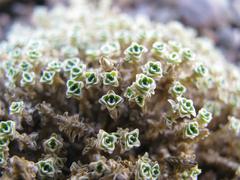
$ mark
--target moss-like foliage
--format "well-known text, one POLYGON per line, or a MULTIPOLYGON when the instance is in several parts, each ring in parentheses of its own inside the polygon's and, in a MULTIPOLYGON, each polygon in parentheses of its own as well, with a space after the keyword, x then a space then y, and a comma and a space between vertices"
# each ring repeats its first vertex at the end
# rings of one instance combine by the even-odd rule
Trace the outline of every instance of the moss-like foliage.
POLYGON ((67 7, 57 6, 50 10, 41 7, 34 10, 32 18, 32 26, 14 24, 6 40, 0 43, 0 179, 26 180, 43 179, 75 180, 79 179, 152 180, 195 179, 240 179, 240 141, 239 137, 240 127, 240 70, 228 63, 210 40, 197 36, 195 31, 175 22, 164 24, 152 22, 146 18, 132 18, 111 9, 106 0, 100 1, 96 4, 86 0, 71 0, 67 7))

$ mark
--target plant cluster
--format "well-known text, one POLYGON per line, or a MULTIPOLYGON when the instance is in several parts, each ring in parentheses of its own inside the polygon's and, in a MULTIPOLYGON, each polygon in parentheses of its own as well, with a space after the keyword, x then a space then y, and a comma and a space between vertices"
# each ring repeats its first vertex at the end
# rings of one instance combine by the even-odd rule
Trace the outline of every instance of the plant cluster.
POLYGON ((8 35, 8 39, 0 44, 0 170, 2 179, 64 179, 75 180, 100 179, 104 180, 111 179, 118 180, 133 179, 137 180, 194 179, 200 178, 205 179, 237 179, 240 175, 240 141, 239 137, 240 127, 240 70, 226 62, 221 54, 208 39, 197 36, 195 31, 175 22, 165 24, 155 23, 143 17, 132 18, 109 8, 108 1, 103 0, 95 5, 83 0, 72 0, 68 7, 56 6, 51 11, 41 7, 34 10, 31 27, 25 26, 15 23, 8 35))

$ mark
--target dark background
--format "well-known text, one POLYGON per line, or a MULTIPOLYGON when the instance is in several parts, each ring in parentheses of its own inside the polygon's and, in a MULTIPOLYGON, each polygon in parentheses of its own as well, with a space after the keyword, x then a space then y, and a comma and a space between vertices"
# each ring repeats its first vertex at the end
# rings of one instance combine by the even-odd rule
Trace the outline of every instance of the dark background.
MULTIPOLYGON (((122 11, 134 16, 138 14, 142 14, 146 15, 155 21, 164 22, 168 22, 174 20, 178 20, 188 26, 195 28, 200 36, 207 36, 213 40, 217 46, 224 54, 227 60, 239 65, 240 65, 240 0, 113 0, 113 6, 118 8, 122 11)), ((17 20, 23 23, 29 23, 33 8, 37 5, 46 6, 50 9, 55 5, 59 3, 66 5, 68 4, 68 0, 0 0, 0 40, 4 40, 11 24, 17 20)))

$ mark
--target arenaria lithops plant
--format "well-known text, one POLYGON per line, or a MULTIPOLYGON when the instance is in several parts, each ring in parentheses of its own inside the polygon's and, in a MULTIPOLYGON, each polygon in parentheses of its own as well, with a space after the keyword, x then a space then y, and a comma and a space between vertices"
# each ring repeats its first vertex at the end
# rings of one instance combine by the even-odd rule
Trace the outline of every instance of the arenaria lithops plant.
POLYGON ((30 27, 16 22, 10 30, 6 40, 0 43, 0 179, 56 179, 60 180, 95 179, 153 180, 198 179, 239 179, 240 141, 239 137, 240 127, 240 70, 227 61, 208 38, 198 37, 196 32, 178 22, 171 22, 164 24, 153 22, 143 17, 130 17, 111 8, 109 1, 70 0, 68 6, 55 6, 51 10, 43 7, 34 9, 30 27))
POLYGON ((116 135, 112 133, 108 133, 103 130, 100 130, 97 136, 97 144, 98 148, 102 149, 102 150, 107 152, 111 154, 115 149, 116 144, 117 140, 117 136, 116 135))

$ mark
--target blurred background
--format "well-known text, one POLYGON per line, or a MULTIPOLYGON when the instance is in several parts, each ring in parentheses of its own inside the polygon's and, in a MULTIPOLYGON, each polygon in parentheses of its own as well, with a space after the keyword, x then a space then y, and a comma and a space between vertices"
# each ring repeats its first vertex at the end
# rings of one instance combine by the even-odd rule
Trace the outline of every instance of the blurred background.
MULTIPOLYGON (((184 24, 197 30, 199 36, 206 36, 213 40, 218 48, 223 52, 227 60, 240 66, 240 0, 113 0, 113 6, 119 9, 123 12, 132 15, 130 16, 142 15, 146 15, 152 20, 162 22, 167 22, 175 20, 181 21, 184 24)), ((58 4, 68 5, 68 0, 0 0, 0 41, 6 39, 6 34, 14 21, 19 21, 22 23, 28 24, 30 21, 31 14, 35 6, 45 6, 50 9, 58 4)))

